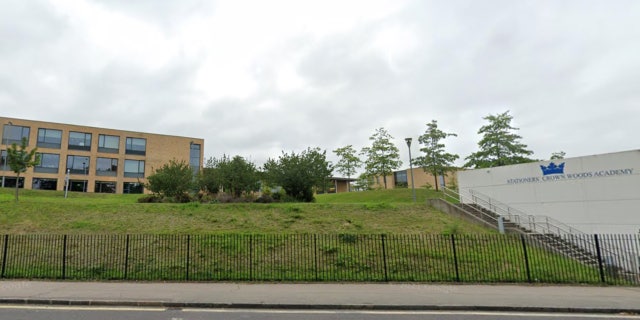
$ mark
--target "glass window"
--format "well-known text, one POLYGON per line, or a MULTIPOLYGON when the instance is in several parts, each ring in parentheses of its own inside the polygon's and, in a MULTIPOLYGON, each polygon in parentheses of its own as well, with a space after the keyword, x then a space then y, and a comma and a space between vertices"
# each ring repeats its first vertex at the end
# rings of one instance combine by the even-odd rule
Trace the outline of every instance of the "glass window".
POLYGON ((118 153, 119 151, 119 141, 120 137, 118 136, 104 135, 100 134, 99 136, 98 149, 99 152, 112 153, 118 153))
POLYGON ((141 183, 124 182, 123 187, 123 193, 128 194, 139 194, 143 193, 143 187, 141 183))
POLYGON ((39 128, 38 130, 38 134, 37 147, 60 149, 61 145, 62 137, 62 131, 53 129, 39 128))
POLYGON ((190 165, 194 173, 195 174, 199 172, 200 168, 200 152, 201 148, 200 144, 193 144, 193 142, 190 146, 190 165))
POLYGON ((34 172, 49 173, 58 173, 59 169, 60 156, 58 154, 40 153, 39 152, 40 162, 38 165, 34 166, 34 172))
POLYGON ((69 134, 69 141, 68 148, 74 150, 84 150, 88 151, 91 150, 91 140, 92 136, 91 133, 71 132, 69 134))
POLYGON ((97 158, 96 167, 96 175, 101 176, 116 176, 117 172, 118 164, 118 159, 108 158, 97 158))
POLYGON ((55 179, 33 178, 32 189, 43 190, 57 190, 57 179, 56 179, 55 179))
POLYGON ((20 177, 19 180, 16 179, 16 177, 3 177, 0 181, 4 182, 4 183, 3 187, 10 188, 15 188, 16 186, 16 182, 18 181, 18 188, 24 188, 24 177, 20 177))
POLYGON ((143 178, 144 176, 144 171, 145 161, 141 160, 125 160, 124 173, 124 177, 137 178, 143 178))
POLYGON ((408 187, 407 171, 397 171, 399 172, 394 172, 394 176, 395 184, 396 187, 408 187))
POLYGON ((5 171, 6 171, 10 170, 9 166, 7 162, 7 150, 1 150, 0 153, 0 170, 5 171))
POLYGON ((84 156, 80 156, 69 155, 67 158, 67 164, 66 169, 72 174, 82 174, 87 175, 89 171, 89 157, 84 156))
POLYGON ((99 193, 116 193, 116 186, 115 182, 96 181, 95 185, 95 189, 94 192, 99 193))
POLYGON ((22 141, 22 137, 27 139, 27 145, 29 142, 30 127, 20 126, 5 124, 3 130, 2 140, 2 144, 6 145, 10 145, 14 143, 20 145, 22 141))
POLYGON ((127 154, 142 155, 146 155, 146 139, 140 138, 126 138, 126 148, 125 153, 127 154))
POLYGON ((78 192, 86 192, 87 188, 87 180, 70 180, 69 183, 69 191, 78 192))

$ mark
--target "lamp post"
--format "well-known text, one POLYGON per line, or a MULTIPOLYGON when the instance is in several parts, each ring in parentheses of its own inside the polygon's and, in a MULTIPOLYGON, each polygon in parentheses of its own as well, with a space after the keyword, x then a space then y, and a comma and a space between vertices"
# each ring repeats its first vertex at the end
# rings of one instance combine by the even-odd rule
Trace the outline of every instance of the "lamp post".
POLYGON ((67 194, 68 194, 70 180, 69 179, 70 169, 67 169, 66 175, 65 178, 65 186, 64 195, 65 199, 67 198, 67 194))
POLYGON ((411 146, 412 138, 405 138, 409 151, 410 170, 411 172, 411 184, 412 192, 413 202, 416 202, 416 195, 414 185, 413 169, 412 165, 411 146))

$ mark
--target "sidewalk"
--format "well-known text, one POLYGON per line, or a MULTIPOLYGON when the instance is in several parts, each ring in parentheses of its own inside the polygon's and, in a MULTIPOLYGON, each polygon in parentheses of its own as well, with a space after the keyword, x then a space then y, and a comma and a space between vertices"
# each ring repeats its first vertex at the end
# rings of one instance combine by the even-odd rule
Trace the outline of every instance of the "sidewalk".
POLYGON ((326 284, 232 283, 168 283, 146 282, 100 282, 0 281, 0 303, 5 304, 109 305, 124 306, 199 307, 216 308, 283 308, 306 309, 384 309, 407 310, 469 310, 573 312, 640 313, 640 287, 553 286, 533 285, 460 285, 438 284, 340 284, 330 283, 326 284))

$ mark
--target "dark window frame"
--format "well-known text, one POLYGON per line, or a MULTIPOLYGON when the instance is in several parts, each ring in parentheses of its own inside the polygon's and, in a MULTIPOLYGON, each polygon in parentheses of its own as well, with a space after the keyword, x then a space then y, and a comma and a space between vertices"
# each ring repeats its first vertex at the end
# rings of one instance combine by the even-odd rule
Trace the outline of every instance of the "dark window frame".
POLYGON ((144 178, 145 170, 145 161, 143 160, 125 159, 124 168, 124 177, 129 178, 144 178), (137 170, 136 172, 132 171, 127 171, 127 163, 130 162, 137 162, 137 170))
POLYGON ((60 156, 59 154, 49 153, 36 153, 40 156, 40 161, 38 165, 34 166, 34 172, 45 173, 57 173, 59 172, 60 164, 60 156), (47 156, 57 156, 57 165, 56 167, 48 166, 43 166, 44 160, 49 157, 47 156))
POLYGON ((96 175, 99 176, 117 176, 118 166, 118 159, 116 158, 110 158, 98 157, 96 160, 96 175), (109 168, 111 169, 107 170, 101 170, 101 163, 99 163, 105 161, 103 160, 107 160, 110 161, 109 168))
POLYGON ((143 138, 127 137, 125 142, 125 154, 134 155, 146 155, 146 149, 147 139, 143 138), (145 142, 142 144, 143 148, 141 151, 140 148, 136 148, 136 146, 140 146, 140 144, 134 144, 134 141, 139 141, 137 140, 145 142))
POLYGON ((120 136, 111 135, 103 134, 99 134, 98 145, 98 152, 111 153, 119 153, 120 140, 120 136), (107 139, 108 138, 117 138, 117 146, 116 148, 108 147, 105 146, 107 139))
POLYGON ((27 145, 29 144, 30 128, 31 127, 18 125, 5 124, 3 128, 2 140, 2 144, 5 145, 10 145, 14 143, 18 145, 22 144, 22 139, 26 137, 27 141, 27 145), (16 130, 12 128, 21 128, 20 131, 20 136, 18 139, 14 139, 14 137, 9 138, 7 137, 8 133, 12 133, 7 131, 12 130, 16 130))
POLYGON ((92 133, 74 131, 70 131, 69 134, 68 149, 71 150, 77 150, 90 151, 91 149, 92 137, 92 133), (72 134, 80 134, 85 136, 81 139, 83 141, 82 144, 72 144, 73 139, 74 140, 80 140, 80 138, 72 138, 72 134))
POLYGON ((63 133, 62 130, 56 129, 42 128, 38 128, 37 144, 35 145, 42 148, 61 149, 62 137, 63 133), (48 132, 55 132, 59 133, 59 137, 54 137, 60 140, 56 141, 50 141, 52 138, 47 135, 48 132))
POLYGON ((90 170, 90 162, 91 158, 89 156, 73 155, 67 155, 66 171, 72 173, 70 174, 84 175, 88 175, 90 170), (77 166, 76 163, 76 158, 86 158, 86 160, 84 161, 79 161, 77 166), (78 167, 80 163, 84 163, 82 170, 78 167), (73 158, 73 161, 71 161, 71 167, 69 162, 70 158, 73 158))

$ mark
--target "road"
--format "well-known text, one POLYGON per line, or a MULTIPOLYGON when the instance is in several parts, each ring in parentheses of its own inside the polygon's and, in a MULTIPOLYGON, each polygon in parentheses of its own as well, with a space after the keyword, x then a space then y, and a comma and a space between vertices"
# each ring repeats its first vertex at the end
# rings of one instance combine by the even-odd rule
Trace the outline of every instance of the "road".
POLYGON ((520 320, 561 319, 565 320, 630 319, 640 320, 640 315, 581 314, 549 313, 487 312, 452 311, 375 311, 353 310, 285 310, 263 309, 183 309, 124 307, 100 307, 58 306, 0 305, 0 320, 16 320, 20 319, 39 320, 78 320, 82 319, 103 320, 113 320, 117 319, 136 320, 197 320, 212 319, 231 320, 250 319, 273 320, 305 319, 314 320, 334 320, 338 319, 355 320, 379 320, 386 319, 409 320, 433 320, 437 319, 450 320, 488 320, 492 319, 503 320, 520 320))

